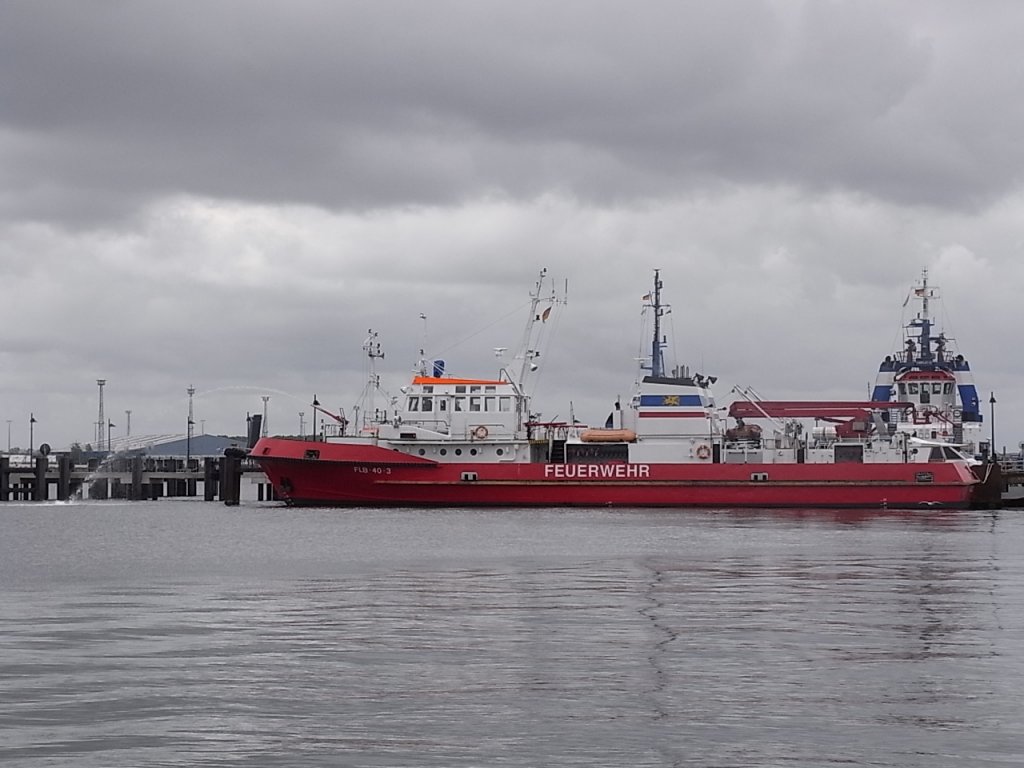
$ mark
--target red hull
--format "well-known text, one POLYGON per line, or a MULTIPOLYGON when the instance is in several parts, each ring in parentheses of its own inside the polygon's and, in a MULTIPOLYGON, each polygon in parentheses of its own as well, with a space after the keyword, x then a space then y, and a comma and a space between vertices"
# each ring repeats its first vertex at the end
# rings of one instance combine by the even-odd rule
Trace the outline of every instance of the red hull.
POLYGON ((493 506, 524 507, 593 506, 651 507, 934 508, 967 508, 977 480, 966 466, 956 462, 879 464, 711 464, 707 463, 647 464, 438 463, 375 446, 264 438, 253 448, 252 455, 270 479, 278 496, 291 504, 309 506, 493 506))

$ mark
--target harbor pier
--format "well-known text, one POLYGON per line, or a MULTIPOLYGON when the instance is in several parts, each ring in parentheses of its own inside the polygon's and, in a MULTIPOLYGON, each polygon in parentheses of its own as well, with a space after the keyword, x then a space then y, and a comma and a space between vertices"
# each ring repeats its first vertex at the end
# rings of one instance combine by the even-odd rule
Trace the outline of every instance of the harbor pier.
POLYGON ((204 501, 221 501, 229 505, 238 504, 241 498, 242 479, 246 476, 257 486, 257 501, 274 500, 273 489, 259 468, 238 451, 220 457, 212 456, 190 458, 130 456, 102 461, 93 459, 83 464, 74 465, 71 454, 27 457, 0 456, 0 501, 36 501, 82 499, 118 499, 138 501, 174 497, 197 497, 201 491, 204 501))

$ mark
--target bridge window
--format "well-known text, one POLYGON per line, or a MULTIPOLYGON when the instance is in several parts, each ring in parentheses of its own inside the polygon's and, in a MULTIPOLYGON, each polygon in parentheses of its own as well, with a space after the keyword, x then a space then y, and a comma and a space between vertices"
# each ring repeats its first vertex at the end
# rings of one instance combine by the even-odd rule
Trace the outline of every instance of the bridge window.
POLYGON ((465 394, 466 392, 466 386, 464 385, 457 385, 456 384, 455 389, 456 394, 465 394))
POLYGON ((943 385, 943 393, 946 394, 951 394, 953 390, 953 386, 952 383, 947 383, 943 385))
POLYGON ((438 399, 438 410, 443 412, 447 411, 448 398, 440 397, 438 399))
POLYGON ((906 393, 906 387, 905 383, 900 383, 898 384, 898 388, 900 395, 905 395, 906 393))
POLYGON ((496 386, 494 385, 487 385, 484 389, 485 393, 491 394, 496 393, 496 386))
POLYGON ((465 410, 465 402, 466 398, 464 396, 454 397, 454 411, 461 412, 465 410))
POLYGON ((407 410, 411 412, 415 412, 419 410, 419 397, 414 396, 408 398, 408 406, 407 410))
POLYGON ((471 394, 475 393, 479 393, 481 391, 481 387, 477 385, 473 385, 471 386, 470 387, 470 392, 471 394))
POLYGON ((477 396, 471 396, 469 399, 469 410, 472 412, 479 412, 481 409, 481 397, 477 396))
POLYGON ((932 383, 932 393, 937 395, 942 394, 942 383, 932 383))
POLYGON ((488 412, 492 412, 496 410, 496 398, 492 396, 484 397, 484 410, 488 412))
POLYGON ((505 396, 499 397, 499 410, 502 412, 511 412, 511 397, 505 396))
POLYGON ((433 412, 433 397, 422 397, 422 410, 425 412, 433 412))
POLYGON ((914 395, 918 394, 918 383, 909 383, 908 388, 909 394, 914 395))

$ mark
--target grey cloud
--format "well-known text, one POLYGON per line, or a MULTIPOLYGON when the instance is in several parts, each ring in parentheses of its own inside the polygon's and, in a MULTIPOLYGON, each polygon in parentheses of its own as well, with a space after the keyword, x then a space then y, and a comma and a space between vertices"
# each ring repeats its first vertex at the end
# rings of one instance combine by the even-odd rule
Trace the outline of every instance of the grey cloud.
MULTIPOLYGON (((659 197, 697 188, 711 179, 736 183, 789 184, 813 190, 844 189, 910 205, 977 206, 1016 184, 1021 150, 1006 139, 1019 133, 1020 115, 997 133, 966 130, 965 111, 982 120, 1001 106, 983 103, 959 69, 981 76, 972 55, 948 42, 952 21, 923 3, 894 11, 890 3, 662 3, 636 4, 368 3, 298 3, 280 7, 227 2, 190 6, 178 4, 7 4, 0 20, 0 153, 14 194, 0 199, 5 216, 95 221, 133 213, 148 200, 181 192, 254 201, 289 201, 337 209, 451 203, 493 193, 528 199, 552 190, 590 201, 659 197)), ((985 72, 988 92, 1011 75, 985 72)), ((1018 13, 1005 5, 996 14, 1018 13)))

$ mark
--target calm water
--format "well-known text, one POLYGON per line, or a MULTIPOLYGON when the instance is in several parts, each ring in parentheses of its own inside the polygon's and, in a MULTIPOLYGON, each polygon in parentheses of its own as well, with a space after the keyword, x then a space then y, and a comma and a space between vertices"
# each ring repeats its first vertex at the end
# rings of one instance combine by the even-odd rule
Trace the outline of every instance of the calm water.
POLYGON ((157 503, 0 504, 0 762, 5 766, 863 766, 1003 766, 1024 764, 1024 512, 953 512, 879 516, 842 513, 587 511, 292 511, 270 505, 162 501, 157 503))

